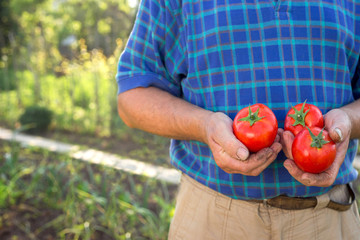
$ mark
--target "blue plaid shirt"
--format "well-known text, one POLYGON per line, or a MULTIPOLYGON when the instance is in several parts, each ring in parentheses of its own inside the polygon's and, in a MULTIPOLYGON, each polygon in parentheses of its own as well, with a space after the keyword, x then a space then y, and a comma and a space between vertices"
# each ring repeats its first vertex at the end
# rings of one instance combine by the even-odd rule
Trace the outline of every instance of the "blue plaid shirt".
MULTIPOLYGON (((134 27, 125 49, 120 58, 117 75, 118 93, 137 87, 155 86, 200 107, 213 111, 221 111, 233 119, 238 111, 249 104, 264 103, 274 111, 279 123, 279 127, 283 127, 285 116, 290 107, 306 101, 319 107, 324 114, 330 110, 352 102, 360 97, 359 63, 360 41, 360 0, 354 0, 277 0, 143 0, 140 5, 134 27)), ((174 166, 206 186, 235 199, 260 199, 271 198, 281 194, 304 197, 322 194, 331 188, 306 187, 294 179, 283 166, 284 154, 280 153, 277 159, 258 176, 246 176, 239 174, 228 174, 216 165, 209 147, 202 142, 172 140, 170 150, 171 162, 174 166)), ((347 183, 357 178, 357 172, 351 165, 357 150, 357 141, 351 140, 348 152, 334 184, 347 183)))

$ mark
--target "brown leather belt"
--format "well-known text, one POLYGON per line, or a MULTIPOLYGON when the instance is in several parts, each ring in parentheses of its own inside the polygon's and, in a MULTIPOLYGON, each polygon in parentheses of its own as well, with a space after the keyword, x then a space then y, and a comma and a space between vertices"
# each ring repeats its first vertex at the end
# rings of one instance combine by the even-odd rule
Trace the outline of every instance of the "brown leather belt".
MULTIPOLYGON (((247 200, 250 202, 260 203, 264 203, 270 206, 282 209, 291 210, 300 210, 305 209, 312 208, 316 207, 317 203, 317 198, 315 197, 302 198, 300 197, 290 197, 283 195, 281 195, 274 198, 262 200, 247 200)), ((334 210, 341 211, 345 211, 349 209, 355 200, 355 195, 353 190, 349 184, 345 185, 347 186, 351 200, 346 204, 342 203, 338 203, 334 201, 330 200, 327 206, 326 207, 334 210)))

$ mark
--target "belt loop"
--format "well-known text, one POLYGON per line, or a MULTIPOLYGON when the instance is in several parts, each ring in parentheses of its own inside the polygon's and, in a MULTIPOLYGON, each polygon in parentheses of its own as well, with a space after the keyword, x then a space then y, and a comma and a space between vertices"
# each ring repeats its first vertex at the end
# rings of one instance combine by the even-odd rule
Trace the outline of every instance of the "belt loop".
POLYGON ((231 198, 226 196, 219 193, 216 196, 215 203, 217 207, 219 207, 223 208, 227 210, 230 210, 232 200, 231 198))
POLYGON ((328 205, 330 201, 330 198, 328 193, 326 193, 319 196, 316 196, 317 202, 316 206, 315 206, 314 210, 323 209, 321 208, 326 208, 328 205))

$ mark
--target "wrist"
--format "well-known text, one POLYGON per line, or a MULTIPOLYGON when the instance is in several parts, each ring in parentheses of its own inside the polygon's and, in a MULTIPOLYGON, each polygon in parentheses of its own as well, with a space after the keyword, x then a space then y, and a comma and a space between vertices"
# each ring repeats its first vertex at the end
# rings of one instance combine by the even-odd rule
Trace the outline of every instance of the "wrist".
POLYGON ((203 142, 209 145, 209 142, 214 140, 217 136, 222 135, 225 131, 226 133, 230 132, 233 133, 232 126, 232 119, 228 116, 225 114, 221 112, 209 112, 205 119, 203 126, 203 142))
POLYGON ((200 131, 199 139, 198 140, 204 143, 209 145, 209 141, 211 129, 213 129, 213 125, 216 120, 214 120, 215 114, 217 113, 205 110, 202 115, 200 119, 199 127, 200 131))

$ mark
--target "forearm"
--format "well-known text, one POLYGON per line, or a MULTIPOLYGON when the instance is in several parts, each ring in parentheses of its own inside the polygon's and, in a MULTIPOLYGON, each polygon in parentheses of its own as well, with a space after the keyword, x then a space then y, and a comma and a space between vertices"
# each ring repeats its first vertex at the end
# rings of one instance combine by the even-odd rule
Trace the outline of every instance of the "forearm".
POLYGON ((341 108, 340 109, 346 112, 350 119, 351 125, 350 139, 359 139, 360 137, 360 99, 349 104, 344 106, 341 108))
POLYGON ((152 87, 147 88, 136 88, 125 92, 118 95, 118 113, 128 127, 140 129, 155 134, 175 139, 206 141, 206 130, 204 124, 212 112, 193 105, 162 90, 152 87))

